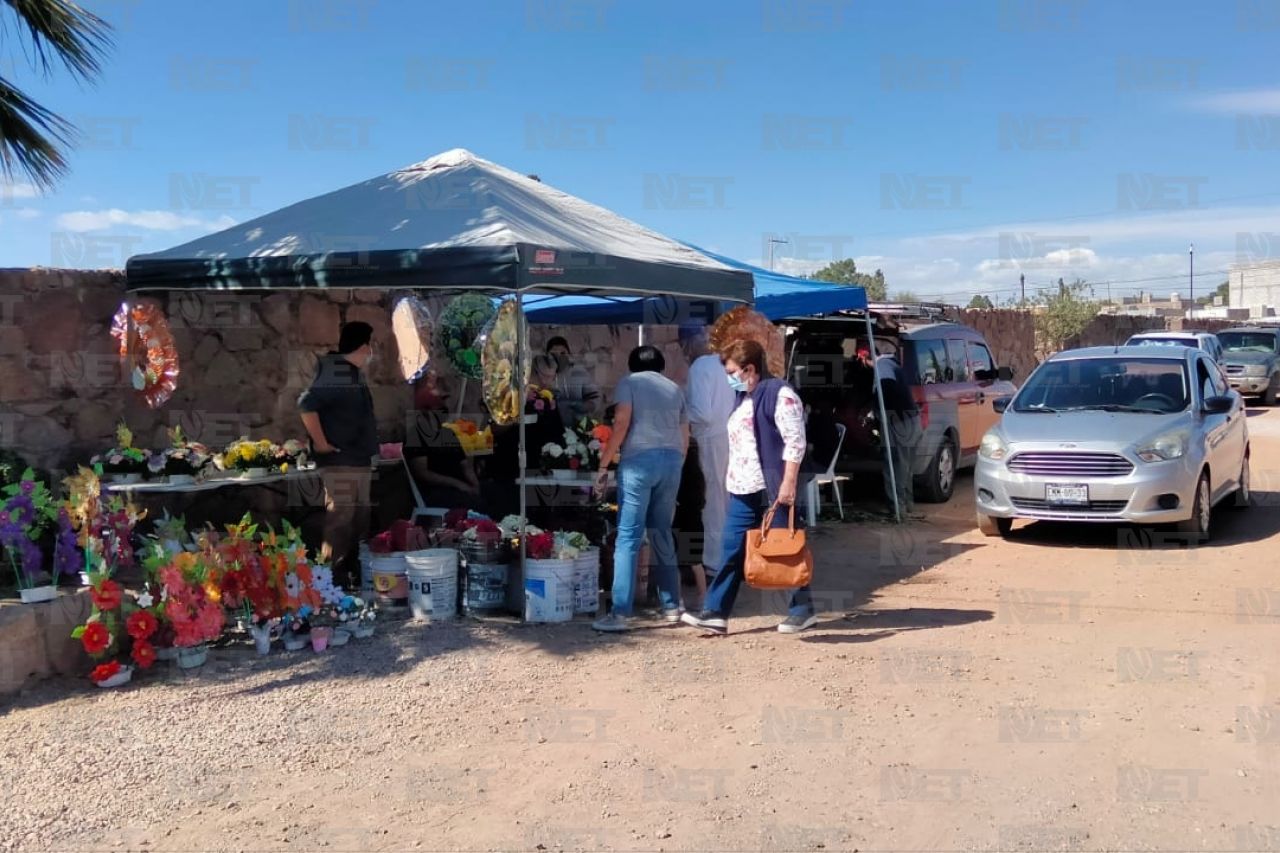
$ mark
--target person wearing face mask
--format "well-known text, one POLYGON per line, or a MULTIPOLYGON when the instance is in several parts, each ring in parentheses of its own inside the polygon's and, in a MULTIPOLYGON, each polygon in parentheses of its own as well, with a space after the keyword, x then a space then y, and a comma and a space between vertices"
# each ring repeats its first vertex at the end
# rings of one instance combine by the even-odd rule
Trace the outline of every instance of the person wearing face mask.
MULTIPOLYGON (((805 458, 806 442, 803 404, 795 390, 783 380, 769 377, 763 347, 755 341, 740 341, 731 343, 720 352, 729 387, 736 393, 736 401, 728 422, 729 461, 726 485, 729 496, 720 567, 708 589, 703 610, 697 614, 684 613, 680 621, 711 633, 724 634, 743 578, 747 531, 759 528, 768 509, 776 506, 772 527, 786 527, 800 491, 801 465, 805 458)), ((787 618, 777 626, 781 633, 800 633, 817 623, 808 586, 793 593, 787 618)), ((797 525, 803 514, 796 512, 797 525)))
POLYGON ((337 351, 320 357, 313 383, 297 400, 301 419, 310 439, 311 453, 322 479, 325 495, 325 519, 320 559, 331 566, 335 580, 347 588, 355 588, 360 578, 357 545, 367 532, 371 505, 370 493, 372 460, 378 452, 378 437, 372 397, 362 371, 373 359, 372 326, 362 322, 352 322, 341 326, 337 351))
POLYGON ((564 428, 574 428, 582 417, 599 417, 602 407, 603 398, 588 369, 574 362, 567 340, 560 336, 554 336, 547 341, 545 353, 555 360, 558 367, 555 385, 558 409, 564 428))

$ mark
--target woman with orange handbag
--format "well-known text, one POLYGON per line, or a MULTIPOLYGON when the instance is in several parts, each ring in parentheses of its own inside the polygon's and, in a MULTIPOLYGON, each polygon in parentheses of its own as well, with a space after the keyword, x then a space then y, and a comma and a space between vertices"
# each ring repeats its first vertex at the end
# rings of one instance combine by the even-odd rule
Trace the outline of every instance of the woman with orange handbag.
MULTIPOLYGON (((680 621, 714 634, 727 634, 727 622, 743 580, 748 532, 760 527, 769 509, 776 507, 772 527, 787 527, 797 498, 806 445, 803 404, 795 390, 783 380, 768 376, 763 347, 756 341, 737 341, 731 343, 720 352, 728 383, 738 395, 729 422, 729 462, 726 486, 729 496, 723 540, 722 565, 708 589, 703 610, 697 614, 685 613, 680 621)), ((800 633, 817 623, 808 586, 802 586, 793 593, 787 618, 777 626, 781 633, 800 633)))

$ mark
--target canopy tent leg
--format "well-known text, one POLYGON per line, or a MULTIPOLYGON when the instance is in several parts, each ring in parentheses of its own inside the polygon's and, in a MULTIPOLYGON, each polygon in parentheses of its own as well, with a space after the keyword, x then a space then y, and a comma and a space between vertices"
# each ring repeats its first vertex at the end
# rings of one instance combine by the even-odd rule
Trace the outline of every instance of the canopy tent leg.
POLYGON ((901 507, 899 502, 896 475, 892 462, 892 452, 889 425, 882 391, 882 387, 876 366, 878 355, 874 338, 874 330, 871 318, 871 313, 868 309, 865 314, 869 348, 872 360, 873 378, 873 385, 878 405, 884 461, 889 478, 895 520, 901 524, 902 518, 901 507))
MULTIPOLYGON (((527 489, 524 483, 526 472, 526 432, 524 403, 527 390, 525 379, 524 366, 530 357, 528 350, 529 341, 526 333, 523 295, 517 292, 516 297, 517 304, 516 355, 517 364, 513 380, 519 386, 517 476, 519 496, 519 566, 522 588, 517 600, 524 602, 523 575, 527 551, 527 489)), ((524 609, 522 605, 521 619, 524 619, 524 609)))

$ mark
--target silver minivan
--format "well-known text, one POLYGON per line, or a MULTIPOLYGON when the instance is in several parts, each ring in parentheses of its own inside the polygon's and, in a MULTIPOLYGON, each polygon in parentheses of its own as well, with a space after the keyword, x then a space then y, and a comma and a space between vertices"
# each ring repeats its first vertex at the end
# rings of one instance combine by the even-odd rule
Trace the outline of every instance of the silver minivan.
POLYGON ((1227 499, 1247 507, 1250 493, 1249 437, 1242 397, 1230 388, 1220 368, 1206 351, 1184 347, 1093 347, 1059 353, 1037 368, 1015 396, 995 401, 1002 418, 983 438, 975 473, 977 525, 984 534, 1008 536, 1015 518, 1100 522, 1176 523, 1182 532, 1208 537, 1212 507, 1227 499))

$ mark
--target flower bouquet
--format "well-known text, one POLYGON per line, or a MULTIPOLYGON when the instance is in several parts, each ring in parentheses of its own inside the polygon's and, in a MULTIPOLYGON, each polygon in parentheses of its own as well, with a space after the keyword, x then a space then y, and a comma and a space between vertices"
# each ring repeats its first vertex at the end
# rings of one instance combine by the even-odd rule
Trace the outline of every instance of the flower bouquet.
MULTIPOLYGON (((135 525, 145 517, 147 511, 137 509, 133 504, 116 495, 104 501, 101 495, 101 484, 97 474, 92 470, 82 467, 78 474, 64 478, 64 487, 68 496, 64 506, 71 527, 76 533, 76 543, 85 553, 86 561, 92 555, 102 559, 102 571, 109 575, 117 568, 130 568, 136 563, 132 539, 135 525)), ((89 572, 82 572, 82 582, 89 585, 89 572)))
POLYGON ((575 429, 564 429, 562 443, 550 442, 544 444, 541 454, 541 461, 543 469, 562 479, 574 479, 580 469, 586 471, 590 469, 591 455, 589 445, 575 429))
POLYGON ((370 637, 374 632, 374 623, 376 619, 376 605, 372 602, 366 602, 362 597, 345 596, 338 606, 338 619, 341 626, 340 630, 345 630, 358 639, 370 637))
POLYGON ((444 424, 456 437, 462 450, 469 456, 489 454, 493 451, 494 439, 491 429, 487 426, 484 430, 480 430, 475 422, 461 418, 444 424))
POLYGON ((97 473, 109 475, 116 482, 126 483, 140 481, 148 473, 151 454, 149 450, 133 447, 133 434, 125 424, 121 422, 116 429, 117 446, 92 457, 90 462, 97 473))
POLYGON ((169 563, 158 571, 162 589, 163 613, 174 631, 174 646, 178 648, 177 664, 184 669, 202 665, 207 658, 207 643, 216 640, 221 634, 226 620, 222 605, 222 593, 215 568, 199 553, 183 552, 173 556, 169 563))
POLYGON ((72 632, 72 637, 79 639, 86 652, 96 660, 104 661, 93 669, 89 678, 100 687, 114 687, 129 682, 135 667, 149 668, 157 658, 154 640, 160 628, 156 604, 150 593, 145 592, 132 601, 127 600, 123 588, 102 570, 100 558, 89 555, 91 613, 87 621, 72 632), (122 664, 119 658, 124 654, 126 645, 132 665, 122 664))
POLYGON ((525 364, 523 374, 518 381, 515 377, 520 360, 518 346, 520 320, 517 299, 511 298, 503 301, 481 335, 479 343, 482 353, 484 401, 494 421, 500 425, 512 424, 523 415, 520 388, 528 382, 530 365, 525 364))
POLYGON ((23 603, 47 601, 55 597, 58 574, 65 568, 73 571, 78 561, 73 534, 68 541, 69 519, 56 506, 45 483, 35 479, 33 470, 28 468, 23 473, 19 481, 3 488, 4 499, 0 503, 0 554, 12 569, 23 603), (59 525, 59 533, 55 546, 55 560, 51 581, 44 583, 47 574, 43 570, 43 555, 38 543, 45 532, 56 519, 59 525))
POLYGON ((213 462, 219 470, 234 470, 249 478, 265 476, 270 468, 274 468, 280 465, 281 449, 269 440, 265 439, 253 441, 243 437, 227 447, 213 462))
POLYGON ((206 446, 198 442, 187 441, 179 425, 169 432, 171 443, 169 447, 151 457, 148 468, 152 473, 165 474, 171 484, 191 483, 206 467, 213 458, 206 446))
POLYGON ((477 340, 485 325, 495 314, 495 307, 489 298, 477 293, 463 293, 452 299, 442 312, 438 324, 438 344, 448 360, 461 375, 470 379, 481 380, 483 376, 480 353, 476 349, 477 340))
POLYGON ((576 423, 576 430, 580 442, 586 445, 588 452, 588 464, 593 470, 599 467, 601 455, 605 449, 612 435, 611 427, 595 419, 588 417, 583 417, 576 423))

